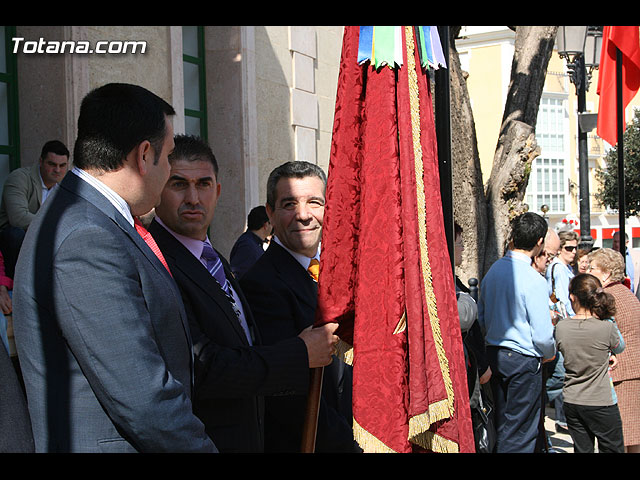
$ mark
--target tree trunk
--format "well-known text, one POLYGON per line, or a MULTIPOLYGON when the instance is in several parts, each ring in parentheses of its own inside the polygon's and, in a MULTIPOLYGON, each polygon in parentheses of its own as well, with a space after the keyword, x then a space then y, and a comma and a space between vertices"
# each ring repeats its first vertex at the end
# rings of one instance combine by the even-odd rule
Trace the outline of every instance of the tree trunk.
POLYGON ((504 254, 509 238, 511 220, 523 211, 522 202, 528 181, 532 162, 540 153, 535 137, 535 127, 548 64, 553 50, 557 30, 557 26, 516 26, 515 50, 512 65, 510 84, 491 173, 486 190, 488 229, 485 246, 484 267, 483 275, 496 260, 504 254))
POLYGON ((453 138, 451 149, 454 199, 454 217, 457 223, 463 227, 463 240, 466 247, 464 252, 462 265, 456 268, 456 274, 467 284, 470 277, 480 278, 484 267, 485 244, 484 240, 487 235, 487 209, 473 114, 466 84, 466 72, 462 72, 455 42, 461 27, 453 25, 450 29, 450 54, 448 67, 451 81, 450 94, 452 108, 451 127, 453 138))
POLYGON ((450 51, 449 66, 451 79, 453 184, 454 196, 454 216, 464 230, 463 237, 465 248, 462 266, 455 271, 464 282, 470 277, 481 279, 493 263, 504 254, 509 240, 510 220, 523 211, 522 202, 528 181, 532 162, 540 153, 535 137, 535 127, 548 64, 553 50, 557 26, 525 26, 511 27, 516 33, 510 83, 491 173, 484 190, 473 117, 464 73, 461 69, 455 41, 461 27, 452 26, 450 30, 450 51))

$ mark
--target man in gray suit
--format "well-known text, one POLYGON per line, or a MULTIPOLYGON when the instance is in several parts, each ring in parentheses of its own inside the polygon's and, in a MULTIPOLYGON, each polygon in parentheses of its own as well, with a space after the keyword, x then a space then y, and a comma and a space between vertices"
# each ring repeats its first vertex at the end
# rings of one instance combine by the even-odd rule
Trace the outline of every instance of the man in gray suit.
POLYGON ((5 262, 5 272, 9 278, 13 278, 15 265, 25 233, 35 214, 46 199, 50 191, 61 181, 68 169, 69 151, 63 143, 57 140, 52 140, 45 143, 41 151, 39 161, 33 165, 19 168, 11 172, 5 181, 0 204, 0 249, 3 254, 5 262))
POLYGON ((144 238, 149 236, 136 221, 137 216, 147 213, 157 204, 170 171, 168 156, 174 145, 170 116, 176 113, 168 103, 143 88, 125 84, 108 84, 89 93, 82 102, 74 151, 75 168, 69 172, 37 214, 27 232, 17 264, 14 291, 15 334, 37 452, 217 452, 203 425, 192 412, 191 400, 193 372, 192 346, 185 311, 177 288, 161 257, 144 238))

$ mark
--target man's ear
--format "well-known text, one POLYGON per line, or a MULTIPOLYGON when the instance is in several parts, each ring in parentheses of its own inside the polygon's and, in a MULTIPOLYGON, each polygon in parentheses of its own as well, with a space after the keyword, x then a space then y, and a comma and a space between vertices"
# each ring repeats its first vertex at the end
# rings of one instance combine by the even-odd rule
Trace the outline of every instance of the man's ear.
POLYGON ((154 153, 150 143, 148 140, 144 140, 133 149, 129 154, 133 156, 132 160, 140 175, 144 176, 149 170, 149 166, 154 160, 154 153))
POLYGON ((269 220, 272 225, 273 225, 272 218, 274 211, 271 206, 267 203, 265 205, 265 209, 269 220))

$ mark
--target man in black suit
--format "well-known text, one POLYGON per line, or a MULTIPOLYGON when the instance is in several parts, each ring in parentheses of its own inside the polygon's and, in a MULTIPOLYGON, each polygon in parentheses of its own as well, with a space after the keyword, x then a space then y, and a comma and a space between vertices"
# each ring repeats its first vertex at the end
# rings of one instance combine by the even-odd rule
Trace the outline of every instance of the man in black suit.
POLYGON ((264 346, 244 296, 226 261, 211 245, 207 232, 212 220, 221 189, 217 180, 218 166, 214 154, 206 143, 196 137, 180 135, 175 138, 175 148, 170 157, 171 173, 149 229, 165 258, 180 290, 188 317, 195 355, 195 380, 194 411, 205 425, 206 431, 221 452, 262 452, 264 448, 263 418, 264 410, 264 395, 284 395, 308 391, 309 367, 329 364, 337 338, 333 333, 338 325, 330 325, 325 329, 308 329, 275 345, 264 346))
POLYGON ((264 205, 260 205, 253 208, 249 213, 247 220, 247 230, 239 236, 232 248, 230 255, 230 262, 232 271, 239 280, 248 270, 264 253, 263 245, 267 238, 272 232, 272 227, 269 221, 264 205))
MULTIPOLYGON (((267 213, 274 230, 274 236, 267 251, 240 280, 265 344, 271 344, 293 337, 314 323, 318 289, 317 283, 307 270, 311 264, 319 261, 320 247, 325 201, 326 176, 321 168, 308 162, 296 161, 283 164, 271 173, 267 185, 267 213)), ((356 452, 360 450, 353 438, 351 400, 352 368, 334 356, 333 362, 324 369, 322 394, 320 404, 315 452, 356 452)), ((301 440, 307 397, 306 393, 287 397, 271 397, 266 399, 265 428, 266 450, 270 452, 284 452, 299 451, 301 440)))

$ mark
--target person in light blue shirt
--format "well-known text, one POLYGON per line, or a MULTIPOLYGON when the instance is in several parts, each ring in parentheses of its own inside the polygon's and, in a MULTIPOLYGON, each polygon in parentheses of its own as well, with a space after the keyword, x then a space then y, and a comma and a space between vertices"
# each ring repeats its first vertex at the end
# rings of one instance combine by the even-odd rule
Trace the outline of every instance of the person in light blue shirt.
POLYGON ((538 214, 527 212, 512 220, 512 249, 492 265, 482 281, 478 306, 478 320, 485 333, 485 340, 489 362, 492 373, 491 385, 495 403, 496 453, 516 452, 520 453, 531 452, 535 450, 542 405, 542 362, 554 358, 556 351, 548 303, 549 299, 546 281, 532 266, 532 259, 544 249, 544 239, 548 229, 546 221, 538 214))
POLYGON ((546 277, 549 289, 549 293, 555 293, 557 299, 561 301, 566 311, 567 316, 571 316, 575 315, 569 297, 569 284, 571 280, 575 275, 572 265, 577 254, 578 236, 575 231, 562 231, 558 233, 560 240, 560 247, 559 254, 549 266, 546 271, 546 277))

